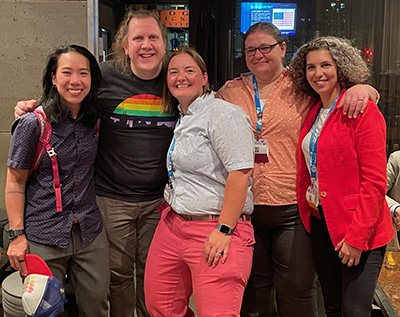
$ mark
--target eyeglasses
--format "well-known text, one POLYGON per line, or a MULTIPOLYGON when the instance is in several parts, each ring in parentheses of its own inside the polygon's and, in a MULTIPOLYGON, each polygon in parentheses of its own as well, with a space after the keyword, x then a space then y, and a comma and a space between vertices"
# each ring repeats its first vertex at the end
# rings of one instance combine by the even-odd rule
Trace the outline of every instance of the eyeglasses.
POLYGON ((244 54, 247 56, 251 56, 255 55, 256 51, 259 50, 261 54, 266 54, 270 53, 273 48, 277 45, 281 43, 281 42, 277 41, 279 42, 274 43, 276 44, 261 46, 256 48, 252 48, 244 49, 244 54))

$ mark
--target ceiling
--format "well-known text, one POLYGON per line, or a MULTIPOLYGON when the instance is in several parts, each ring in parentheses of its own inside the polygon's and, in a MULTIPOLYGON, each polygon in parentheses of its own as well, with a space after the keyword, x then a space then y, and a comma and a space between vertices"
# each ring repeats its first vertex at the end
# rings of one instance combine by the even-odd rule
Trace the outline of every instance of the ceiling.
POLYGON ((189 0, 99 0, 99 2, 110 7, 117 7, 123 5, 138 4, 159 5, 183 4, 188 4, 189 0))

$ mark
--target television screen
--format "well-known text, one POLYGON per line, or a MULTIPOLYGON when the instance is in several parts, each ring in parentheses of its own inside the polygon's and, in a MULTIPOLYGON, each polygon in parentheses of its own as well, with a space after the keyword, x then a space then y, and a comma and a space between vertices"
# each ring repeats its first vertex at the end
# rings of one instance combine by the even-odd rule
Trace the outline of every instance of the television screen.
POLYGON ((241 2, 241 25, 240 29, 243 33, 247 31, 250 26, 258 22, 268 22, 272 23, 280 30, 283 35, 295 35, 295 23, 297 3, 272 3, 250 2, 241 2))

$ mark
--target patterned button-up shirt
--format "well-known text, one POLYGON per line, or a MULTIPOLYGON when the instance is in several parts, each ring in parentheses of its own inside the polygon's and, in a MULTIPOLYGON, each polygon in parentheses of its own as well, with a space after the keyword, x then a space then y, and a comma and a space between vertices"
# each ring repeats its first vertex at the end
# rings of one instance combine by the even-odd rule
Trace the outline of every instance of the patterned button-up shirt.
MULTIPOLYGON (((180 121, 174 132, 175 143, 172 153, 173 170, 172 183, 173 187, 171 205, 176 212, 183 214, 219 214, 223 206, 226 180, 230 171, 253 168, 254 162, 254 143, 249 119, 241 108, 216 98, 212 94, 196 99, 189 107, 187 115, 181 117, 180 121)), ((249 215, 253 210, 251 187, 251 182, 249 182, 246 201, 242 211, 249 215)), ((170 167, 170 162, 167 157, 167 163, 170 167)))
MULTIPOLYGON (((26 191, 25 226, 27 239, 38 243, 62 247, 66 247, 69 241, 74 218, 78 218, 81 229, 83 243, 88 244, 102 231, 102 221, 100 213, 96 204, 95 191, 93 180, 94 163, 96 155, 98 139, 94 127, 89 127, 82 122, 82 115, 74 120, 70 111, 65 108, 59 123, 52 125, 52 135, 50 143, 57 153, 62 195, 62 212, 56 212, 55 194, 53 187, 53 175, 51 161, 46 152, 39 166, 31 175, 27 182, 26 191)), ((40 135, 38 120, 34 113, 28 113, 16 121, 13 126, 13 133, 7 165, 13 169, 29 170, 35 154, 40 135)))
MULTIPOLYGON (((254 205, 287 205, 296 203, 296 183, 297 163, 296 156, 299 137, 301 127, 310 109, 314 103, 310 98, 303 98, 295 94, 293 84, 286 69, 275 84, 267 98, 263 114, 262 122, 261 139, 268 139, 269 149, 269 162, 256 163, 253 172, 253 182, 254 205)), ((248 115, 252 123, 253 131, 256 136, 257 114, 254 99, 254 92, 252 80, 252 76, 242 76, 225 84, 217 93, 218 97, 241 107, 248 115)))

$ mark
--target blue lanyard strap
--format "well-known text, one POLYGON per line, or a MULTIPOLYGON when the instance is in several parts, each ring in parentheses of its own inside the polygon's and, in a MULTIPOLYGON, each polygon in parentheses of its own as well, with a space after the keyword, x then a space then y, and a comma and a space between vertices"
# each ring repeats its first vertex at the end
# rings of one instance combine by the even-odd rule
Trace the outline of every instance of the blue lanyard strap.
MULTIPOLYGON (((173 175, 173 163, 172 156, 175 146, 176 139, 175 138, 175 133, 174 135, 170 145, 168 152, 168 159, 169 163, 167 167, 168 171, 168 176, 170 179, 173 175)), ((179 117, 176 124, 175 129, 179 126, 181 117, 179 117)))
POLYGON ((329 111, 327 116, 323 122, 317 136, 316 135, 316 130, 319 119, 321 112, 322 106, 319 111, 314 123, 309 144, 310 158, 310 175, 312 180, 316 179, 317 167, 317 145, 321 131, 329 115, 332 111, 333 110, 340 95, 340 93, 339 93, 329 111), (314 137, 316 136, 315 143, 314 141, 314 137))
POLYGON ((173 173, 173 165, 172 154, 174 150, 175 144, 175 136, 174 136, 171 143, 170 147, 168 151, 169 166, 168 167, 168 177, 172 177, 173 173))
POLYGON ((258 90, 257 83, 255 76, 254 74, 253 76, 253 80, 254 94, 255 104, 257 115, 257 124, 256 128, 257 132, 260 132, 262 127, 262 121, 263 113, 265 106, 265 104, 263 108, 261 108, 258 90))

